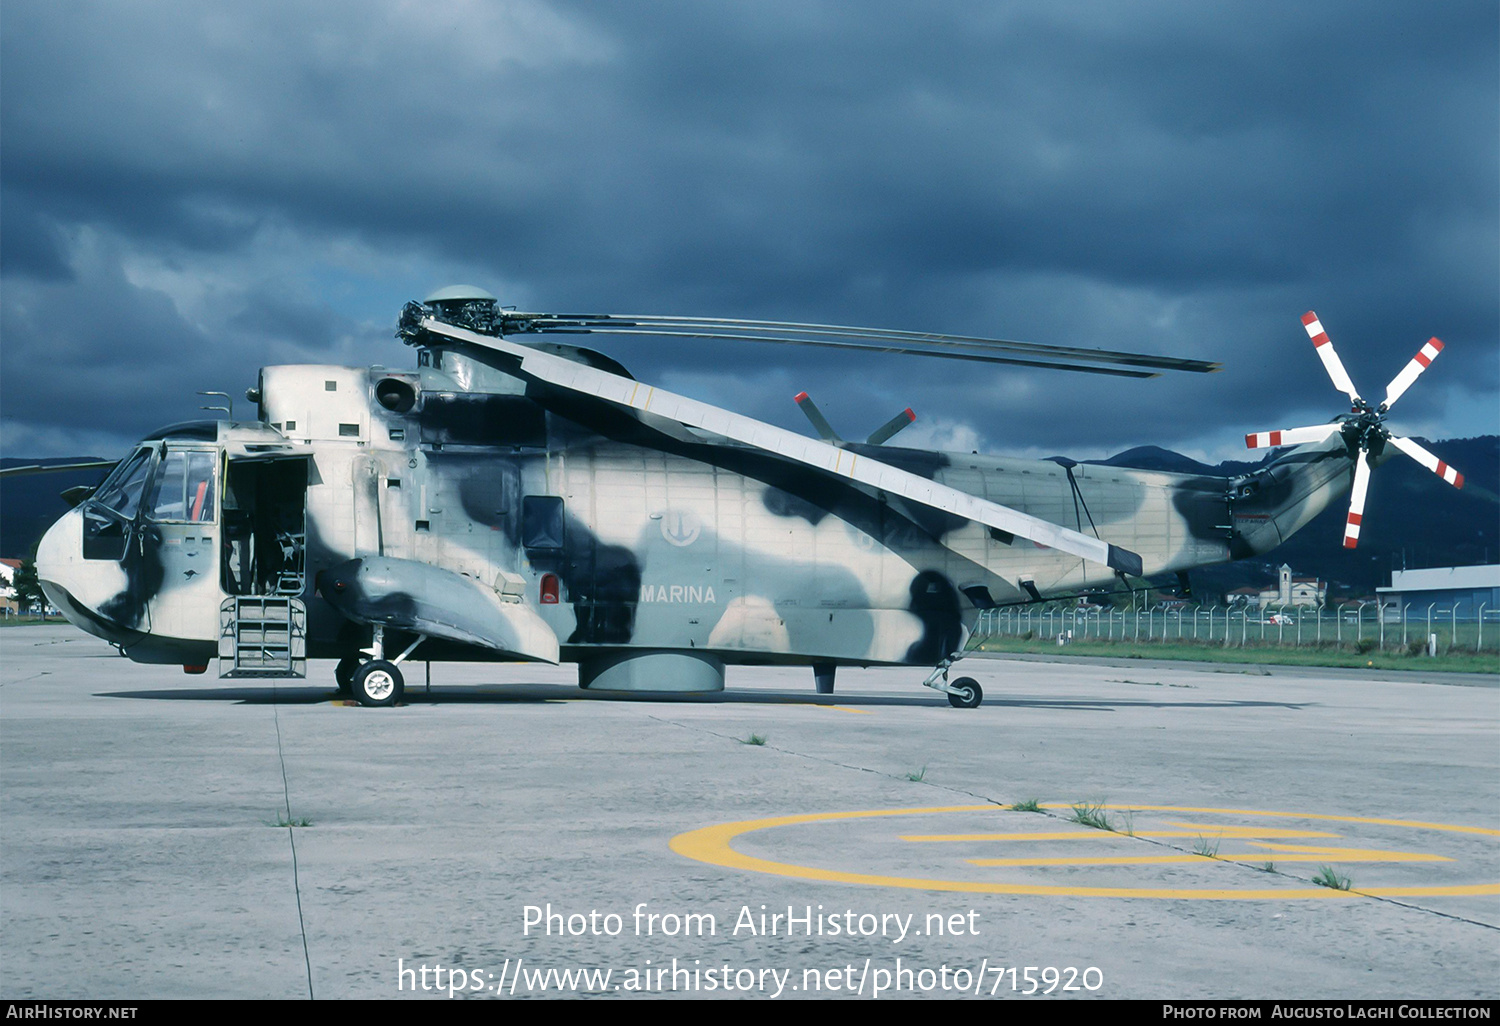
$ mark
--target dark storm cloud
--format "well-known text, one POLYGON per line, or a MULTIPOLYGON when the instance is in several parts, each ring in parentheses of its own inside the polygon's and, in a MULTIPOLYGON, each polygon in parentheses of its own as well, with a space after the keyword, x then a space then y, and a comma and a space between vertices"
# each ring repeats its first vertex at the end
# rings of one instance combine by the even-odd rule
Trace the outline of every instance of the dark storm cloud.
POLYGON ((3 370, 6 387, 5 417, 21 423, 63 423, 91 433, 113 429, 137 436, 168 421, 198 417, 194 392, 216 378, 213 368, 225 355, 212 339, 183 320, 167 296, 133 287, 106 262, 86 259, 67 282, 9 280, 0 325, 4 337, 3 370))
POLYGON ((1186 445, 1329 416, 1340 408, 1296 321, 1310 305, 1322 313, 1357 382, 1373 396, 1430 333, 1450 346, 1399 412, 1423 423, 1494 400, 1497 383, 1497 15, 1493 5, 965 4, 255 4, 242 9, 64 4, 8 7, 0 46, 7 422, 65 428, 74 414, 39 399, 48 346, 72 353, 70 387, 99 398, 88 422, 128 434, 139 421, 118 387, 186 394, 269 359, 368 360, 402 300, 459 275, 530 307, 742 315, 932 329, 1210 357, 1227 363, 1221 376, 1130 384, 914 360, 631 341, 614 350, 641 377, 677 376, 703 398, 799 427, 784 388, 809 388, 863 419, 912 402, 929 420, 968 427, 997 449, 1186 445), (372 286, 320 297, 309 283, 330 271, 372 286), (122 333, 152 341, 125 354, 113 347, 122 333))

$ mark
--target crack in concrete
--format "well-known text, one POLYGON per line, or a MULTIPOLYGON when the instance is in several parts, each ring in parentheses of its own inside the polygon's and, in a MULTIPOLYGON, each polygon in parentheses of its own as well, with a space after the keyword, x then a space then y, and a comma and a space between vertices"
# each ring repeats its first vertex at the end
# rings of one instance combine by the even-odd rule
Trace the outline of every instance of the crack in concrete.
POLYGON ((307 936, 300 892, 300 882, 294 832, 290 807, 289 786, 286 769, 282 735, 279 723, 279 689, 273 683, 273 692, 278 700, 272 703, 274 724, 276 732, 278 755, 283 783, 283 798, 286 819, 288 823, 287 830, 292 859, 294 889, 307 978, 309 1000, 315 999, 307 936))

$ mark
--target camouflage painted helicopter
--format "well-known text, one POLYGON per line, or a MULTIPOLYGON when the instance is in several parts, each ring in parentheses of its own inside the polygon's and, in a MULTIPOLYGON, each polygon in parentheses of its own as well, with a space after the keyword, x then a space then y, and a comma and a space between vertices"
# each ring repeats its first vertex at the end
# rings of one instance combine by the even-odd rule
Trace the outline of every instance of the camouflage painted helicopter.
POLYGON ((71 621, 137 660, 202 672, 217 657, 221 677, 305 677, 308 658, 337 658, 337 685, 372 707, 399 701, 407 659, 577 662, 580 686, 601 690, 699 692, 723 689, 725 664, 810 664, 818 692, 831 693, 837 666, 932 666, 925 682, 959 707, 977 707, 983 691, 973 678, 947 679, 982 609, 1047 599, 1264 552, 1304 525, 1353 483, 1349 544, 1356 539, 1369 469, 1387 456, 1387 440, 1458 486, 1462 479, 1415 442, 1389 435, 1384 415, 1442 345, 1433 339, 1394 381, 1378 408, 1360 399, 1312 314, 1306 319, 1321 359, 1354 408, 1328 425, 1248 436, 1249 445, 1298 445, 1250 474, 1232 479, 897 448, 883 444, 913 418, 909 409, 860 444, 840 439, 805 394, 797 397, 821 438, 813 439, 641 383, 605 354, 540 336, 621 334, 763 341, 880 350, 1137 377, 1218 369, 1203 361, 912 332, 742 320, 515 313, 480 290, 460 285, 406 305, 397 334, 417 350, 416 370, 330 366, 267 366, 246 396, 259 407, 256 420, 180 424, 149 436, 45 535, 35 561, 45 594, 71 621))

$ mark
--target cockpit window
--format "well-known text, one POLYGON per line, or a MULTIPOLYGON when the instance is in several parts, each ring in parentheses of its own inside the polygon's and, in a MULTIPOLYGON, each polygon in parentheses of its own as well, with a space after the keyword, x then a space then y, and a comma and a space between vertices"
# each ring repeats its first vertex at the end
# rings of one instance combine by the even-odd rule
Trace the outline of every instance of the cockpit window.
POLYGON ((152 520, 170 522, 207 523, 215 521, 215 453, 210 451, 177 450, 168 452, 161 464, 149 508, 152 520))
POLYGON ((94 496, 92 500, 127 520, 134 519, 156 453, 153 447, 143 447, 119 467, 106 481, 94 496))

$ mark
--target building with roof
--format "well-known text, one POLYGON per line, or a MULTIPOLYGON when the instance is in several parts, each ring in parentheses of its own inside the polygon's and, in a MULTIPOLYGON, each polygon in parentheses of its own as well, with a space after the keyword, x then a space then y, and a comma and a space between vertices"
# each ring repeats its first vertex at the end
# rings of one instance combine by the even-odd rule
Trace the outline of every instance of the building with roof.
POLYGON ((1279 567, 1277 585, 1267 588, 1243 587, 1226 593, 1226 602, 1232 605, 1241 604, 1253 608, 1264 608, 1280 606, 1296 606, 1315 607, 1324 604, 1327 594, 1327 583, 1315 577, 1295 577, 1288 563, 1279 567))
POLYGON ((1445 613, 1464 619, 1477 619, 1482 609, 1486 615, 1500 608, 1500 564, 1477 566, 1431 568, 1393 572, 1391 586, 1376 589, 1383 606, 1398 608, 1408 605, 1423 609, 1431 605, 1445 613))

